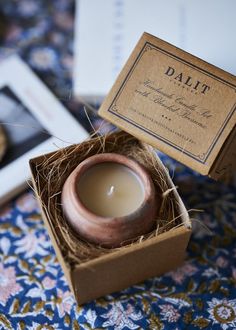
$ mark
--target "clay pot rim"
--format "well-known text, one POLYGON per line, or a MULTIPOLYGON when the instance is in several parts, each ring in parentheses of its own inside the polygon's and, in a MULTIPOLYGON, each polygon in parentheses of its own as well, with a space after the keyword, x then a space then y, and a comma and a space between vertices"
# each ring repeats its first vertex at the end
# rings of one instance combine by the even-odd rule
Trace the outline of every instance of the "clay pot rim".
POLYGON ((77 212, 81 214, 85 218, 97 225, 106 224, 111 225, 113 221, 115 225, 130 222, 137 218, 137 214, 146 206, 147 202, 152 196, 154 193, 155 189, 152 182, 150 177, 145 168, 140 164, 134 160, 126 156, 120 154, 114 153, 100 153, 92 156, 86 159, 79 164, 72 173, 71 182, 71 191, 70 196, 73 200, 73 203, 76 208, 77 212), (133 212, 123 216, 106 217, 100 216, 87 209, 81 201, 76 187, 79 179, 83 174, 86 171, 90 168, 98 164, 105 163, 108 162, 118 163, 128 167, 138 175, 143 185, 144 189, 144 197, 143 201, 139 207, 133 212))

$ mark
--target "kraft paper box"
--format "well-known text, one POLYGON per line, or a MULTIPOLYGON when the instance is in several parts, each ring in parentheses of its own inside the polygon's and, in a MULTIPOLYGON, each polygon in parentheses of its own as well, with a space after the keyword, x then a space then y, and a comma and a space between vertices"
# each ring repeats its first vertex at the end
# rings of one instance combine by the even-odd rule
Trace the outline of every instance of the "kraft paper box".
MULTIPOLYGON (((93 139, 84 142, 78 145, 65 148, 50 154, 40 156, 31 160, 30 164, 35 192, 40 204, 43 218, 58 258, 67 279, 70 287, 78 303, 81 304, 110 293, 120 290, 154 276, 160 275, 179 266, 183 261, 185 256, 185 252, 191 233, 191 223, 186 209, 166 169, 156 154, 154 152, 155 162, 155 170, 158 166, 167 185, 167 189, 171 191, 171 199, 174 203, 174 213, 172 219, 176 219, 174 227, 173 225, 164 232, 158 234, 124 247, 110 251, 97 257, 93 256, 90 261, 77 260, 68 247, 67 243, 68 239, 63 238, 61 227, 67 219, 64 219, 61 207, 61 190, 64 183, 65 179, 78 164, 84 159, 83 150, 89 150, 85 157, 88 157, 102 150, 106 152, 115 152, 119 153, 120 146, 135 148, 138 146, 144 149, 151 147, 124 132, 118 132, 106 137, 101 146, 101 138, 93 139), (60 225, 54 221, 57 220, 51 214, 54 208, 59 219, 60 216, 60 225), (54 179, 57 183, 57 191, 53 191, 51 181, 54 179), (73 167, 68 167, 68 158, 73 159, 73 167), (59 159, 60 166, 55 168, 55 162, 59 159)), ((77 245, 81 244, 79 237, 77 245)))
MULTIPOLYGON (((99 110, 100 115, 132 135, 125 133, 117 133, 107 138, 114 147, 113 140, 119 138, 121 144, 130 141, 135 144, 140 143, 144 147, 151 145, 190 167, 203 174, 218 179, 227 179, 235 170, 236 165, 235 140, 236 130, 235 126, 236 116, 235 112, 236 102, 236 78, 229 74, 155 37, 145 33, 140 40, 107 97, 99 110)), ((50 186, 45 179, 53 169, 44 165, 59 157, 68 153, 80 162, 80 148, 90 150, 88 156, 92 155, 98 151, 91 148, 92 140, 79 144, 78 150, 71 147, 33 159, 30 162, 35 192, 39 196, 43 217, 60 263, 64 271, 71 289, 78 303, 83 303, 142 281, 150 277, 160 275, 176 267, 183 261, 185 252, 191 233, 191 223, 187 212, 165 168, 156 155, 156 160, 159 168, 165 175, 165 179, 173 194, 173 199, 179 207, 175 209, 179 224, 164 232, 140 242, 107 253, 84 261, 76 262, 74 256, 68 256, 65 239, 60 235, 60 231, 50 214, 48 206, 50 202, 59 213, 63 221, 67 221, 61 216, 60 193, 64 181, 60 181, 60 175, 65 172, 66 168, 61 161, 61 168, 57 172, 60 188, 57 193, 51 195, 50 186)), ((109 148, 109 152, 118 152, 109 148)))
POLYGON ((236 167, 236 77, 185 52, 151 35, 144 33, 98 112, 100 115, 127 132, 151 145, 202 174, 217 179, 228 180, 235 171, 236 167))

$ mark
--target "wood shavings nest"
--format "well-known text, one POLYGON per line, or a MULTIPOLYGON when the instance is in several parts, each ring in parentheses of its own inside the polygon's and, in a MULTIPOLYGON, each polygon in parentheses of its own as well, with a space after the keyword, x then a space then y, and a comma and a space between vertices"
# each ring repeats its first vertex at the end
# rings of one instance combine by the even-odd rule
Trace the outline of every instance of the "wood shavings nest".
POLYGON ((165 170, 160 165, 160 160, 158 160, 155 153, 151 148, 125 132, 121 132, 111 134, 107 136, 94 138, 77 145, 71 146, 40 158, 35 166, 32 165, 35 160, 31 160, 31 166, 34 178, 35 182, 35 192, 41 204, 49 225, 57 244, 62 252, 63 256, 71 267, 75 264, 85 262, 120 249, 124 249, 131 245, 127 245, 113 249, 109 249, 86 242, 79 237, 77 235, 69 225, 63 215, 61 204, 61 193, 63 185, 68 176, 77 166, 81 162, 85 159, 95 154, 107 152, 119 153, 135 160, 143 165, 147 170, 151 176, 158 193, 162 195, 162 205, 157 220, 156 228, 152 232, 136 238, 129 244, 139 244, 143 241, 151 238, 178 226, 182 226, 181 217, 177 200, 173 193, 174 187, 170 188, 165 170))

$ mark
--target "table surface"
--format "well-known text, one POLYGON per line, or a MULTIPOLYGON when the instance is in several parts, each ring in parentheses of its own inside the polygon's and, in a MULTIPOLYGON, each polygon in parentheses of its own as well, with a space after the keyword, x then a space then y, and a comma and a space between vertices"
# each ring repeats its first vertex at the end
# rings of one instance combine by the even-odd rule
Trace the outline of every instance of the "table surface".
MULTIPOLYGON (((0 209, 0 329, 155 329, 236 329, 236 212, 235 187, 215 182, 194 172, 165 156, 161 155, 164 162, 168 166, 187 208, 205 210, 196 214, 190 213, 193 217, 193 234, 188 249, 185 263, 179 268, 160 277, 156 277, 117 293, 96 300, 81 307, 77 307, 56 257, 41 217, 37 202, 29 189, 0 209)), ((1 9, 7 18, 7 26, 5 37, 0 45, 0 59, 12 53, 18 53, 84 125, 88 127, 88 122, 80 106, 69 97, 72 81, 74 3, 70 0, 37 1, 33 0, 12 1, 1 2, 1 9)), ((99 127, 101 121, 95 114, 90 114, 94 126, 99 127)))

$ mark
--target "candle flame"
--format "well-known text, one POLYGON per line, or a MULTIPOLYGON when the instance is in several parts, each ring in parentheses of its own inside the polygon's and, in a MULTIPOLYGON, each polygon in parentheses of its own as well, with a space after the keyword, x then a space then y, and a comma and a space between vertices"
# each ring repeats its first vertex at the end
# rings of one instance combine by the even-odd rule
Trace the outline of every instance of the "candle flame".
POLYGON ((113 185, 109 188, 108 192, 108 196, 112 196, 114 193, 115 187, 113 185))

